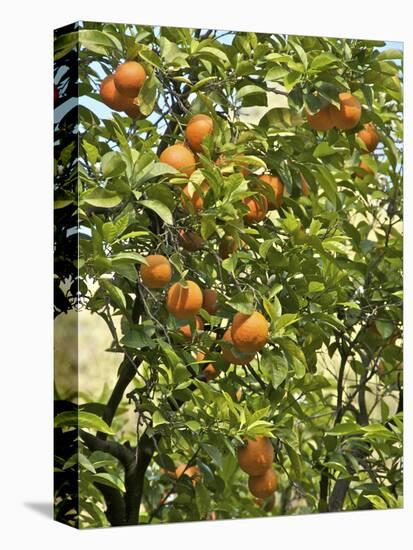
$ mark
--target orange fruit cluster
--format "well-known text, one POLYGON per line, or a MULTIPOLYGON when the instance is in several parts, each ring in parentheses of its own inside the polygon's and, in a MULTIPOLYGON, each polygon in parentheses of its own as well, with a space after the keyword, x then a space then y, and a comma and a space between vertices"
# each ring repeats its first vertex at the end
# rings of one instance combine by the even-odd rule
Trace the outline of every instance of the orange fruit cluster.
MULTIPOLYGON (((169 313, 179 320, 188 321, 179 327, 178 331, 189 341, 193 339, 193 327, 198 333, 204 329, 204 323, 202 319, 198 314, 201 308, 208 312, 211 315, 215 314, 218 308, 217 294, 216 290, 209 288, 201 290, 197 283, 190 281, 186 281, 185 283, 177 282, 171 285, 167 293, 166 306, 169 313)), ((145 258, 147 263, 140 266, 140 275, 142 284, 149 289, 163 289, 171 282, 172 276, 172 267, 169 261, 165 256, 157 254, 149 255, 145 258)), ((214 379, 219 375, 219 371, 211 363, 202 370, 208 381, 214 379)), ((201 351, 202 356, 197 357, 197 361, 202 361, 205 355, 201 351)), ((185 233, 184 238, 188 238, 185 233)))
POLYGON ((110 108, 116 111, 123 111, 132 118, 139 118, 141 115, 137 101, 137 97, 144 84, 146 77, 146 72, 143 66, 139 63, 135 61, 128 61, 118 66, 114 74, 109 75, 101 82, 100 91, 100 95, 103 102, 110 108))
POLYGON ((272 495, 276 490, 278 485, 278 479, 276 474, 272 467, 274 456, 274 451, 271 443, 268 438, 260 436, 255 439, 246 438, 244 446, 239 447, 237 455, 239 467, 249 475, 248 486, 251 493, 256 497, 260 499, 265 499, 272 495))

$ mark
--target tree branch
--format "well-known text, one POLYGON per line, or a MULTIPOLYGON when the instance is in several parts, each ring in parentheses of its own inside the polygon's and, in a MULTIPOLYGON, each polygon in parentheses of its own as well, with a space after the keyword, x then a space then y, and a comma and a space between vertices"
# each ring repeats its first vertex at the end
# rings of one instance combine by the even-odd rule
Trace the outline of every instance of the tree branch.
POLYGON ((110 454, 119 460, 125 469, 130 467, 131 462, 134 460, 134 455, 133 451, 122 444, 115 441, 104 440, 87 432, 84 430, 79 430, 80 435, 87 446, 92 451, 102 451, 110 454))

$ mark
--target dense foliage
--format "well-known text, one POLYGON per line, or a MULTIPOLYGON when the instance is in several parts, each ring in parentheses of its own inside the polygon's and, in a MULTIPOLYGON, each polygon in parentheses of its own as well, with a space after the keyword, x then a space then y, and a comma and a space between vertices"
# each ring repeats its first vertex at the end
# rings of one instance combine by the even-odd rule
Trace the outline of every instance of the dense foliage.
MULTIPOLYGON (((59 34, 55 42, 58 104, 69 98, 67 60, 78 60, 79 122, 67 143, 57 141, 56 152, 57 315, 71 308, 86 309, 105 320, 114 340, 109 353, 119 353, 119 379, 107 402, 83 393, 78 408, 72 397, 59 395, 55 429, 62 438, 79 423, 79 453, 57 456, 58 473, 79 471, 79 510, 71 491, 56 485, 56 501, 61 520, 85 527, 111 525, 398 507, 402 505, 402 217, 402 127, 401 52, 370 41, 88 23, 59 34), (178 330, 183 323, 169 314, 165 306, 167 290, 151 290, 141 283, 138 269, 153 252, 167 257, 173 266, 173 282, 189 280, 218 293, 218 308, 214 314, 200 310, 204 328, 188 340, 178 330), (247 477, 238 466, 236 450, 245 437, 270 436, 275 451, 274 468, 280 480, 274 503, 256 501, 248 490, 247 477), (256 309, 271 323, 268 342, 248 365, 229 364, 222 356, 221 338, 237 312, 249 314, 256 309), (99 95, 100 82, 127 58, 140 61, 148 75, 137 101, 142 116, 136 119, 104 108, 99 95), (191 177, 158 160, 167 146, 184 141, 187 122, 199 112, 213 119, 213 133, 205 139, 191 177), (305 118, 330 104, 339 108, 339 92, 350 91, 362 104, 361 121, 351 130, 316 131, 305 118), (265 172, 279 176, 285 188, 282 204, 268 213, 260 223, 247 223, 245 198, 259 194, 274 202, 274 192, 258 177, 265 172), (374 123, 381 141, 373 153, 366 152, 357 134, 366 122, 374 123), (78 226, 79 258, 63 258, 62 231, 78 226), (196 232, 204 241, 197 251, 184 250, 180 237, 181 230, 196 232), (182 202, 182 188, 188 185, 204 199, 199 211, 182 202), (196 465, 201 475, 196 480, 173 474, 178 464, 196 465), (212 362, 220 376, 208 382, 202 367, 212 362), (234 252, 223 253, 222 240, 230 241, 234 252), (134 430, 125 429, 126 420, 133 412, 134 430)), ((66 116, 56 122, 57 136, 63 129, 66 116)))

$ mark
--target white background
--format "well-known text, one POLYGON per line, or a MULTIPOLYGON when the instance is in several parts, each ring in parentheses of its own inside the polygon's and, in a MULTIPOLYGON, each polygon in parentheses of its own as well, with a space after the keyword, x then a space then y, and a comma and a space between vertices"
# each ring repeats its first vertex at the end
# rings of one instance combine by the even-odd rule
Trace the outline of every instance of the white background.
MULTIPOLYGON (((142 548, 195 549, 292 548, 349 550, 406 548, 411 535, 412 507, 411 459, 412 455, 411 392, 411 286, 406 275, 406 319, 405 374, 409 390, 406 394, 406 510, 214 522, 126 528, 117 528, 80 532, 51 521, 52 475, 52 279, 52 29, 79 19, 241 30, 379 39, 405 41, 406 83, 405 139, 406 149, 405 195, 408 212, 412 204, 412 64, 413 42, 408 0, 350 0, 345 1, 287 0, 283 2, 258 0, 243 1, 207 0, 202 1, 156 0, 133 1, 57 0, 19 1, 7 0, 2 3, 1 25, 0 182, 0 293, 1 345, 0 366, 1 447, 0 458, 0 542, 3 548, 95 548, 142 548)), ((405 271, 411 275, 411 221, 406 217, 405 271)))

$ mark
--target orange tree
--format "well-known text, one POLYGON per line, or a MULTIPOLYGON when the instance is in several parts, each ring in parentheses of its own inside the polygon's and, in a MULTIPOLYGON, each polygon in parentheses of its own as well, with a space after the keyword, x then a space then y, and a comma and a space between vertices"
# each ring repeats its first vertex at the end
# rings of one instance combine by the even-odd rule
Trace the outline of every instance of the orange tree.
POLYGON ((401 52, 371 41, 87 23, 60 30, 55 40, 57 106, 78 93, 82 102, 56 119, 56 315, 82 308, 105 320, 114 342, 108 351, 119 354, 118 378, 107 399, 82 393, 78 400, 56 395, 56 518, 83 527, 396 507, 402 504, 402 238, 402 129, 401 52), (69 235, 81 235, 78 248, 69 235))

